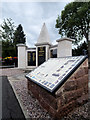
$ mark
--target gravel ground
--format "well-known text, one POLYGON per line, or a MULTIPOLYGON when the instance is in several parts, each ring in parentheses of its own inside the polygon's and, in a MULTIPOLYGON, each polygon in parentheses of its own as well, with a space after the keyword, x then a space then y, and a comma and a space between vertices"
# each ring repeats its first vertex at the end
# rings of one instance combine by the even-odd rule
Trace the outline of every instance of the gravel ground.
MULTIPOLYGON (((28 94, 27 84, 27 80, 25 79, 23 80, 17 81, 13 81, 13 84, 16 91, 19 97, 23 104, 26 111, 30 118, 46 118, 46 119, 48 118, 52 120, 54 119, 47 113, 49 112, 47 112, 41 107, 39 103, 30 92, 30 94, 28 94)), ((80 107, 75 109, 75 110, 68 114, 68 116, 66 116, 60 120, 89 120, 88 111, 89 113, 88 105, 89 107, 89 102, 80 107)))
POLYGON ((39 103, 34 97, 31 93, 28 93, 27 85, 27 81, 25 78, 24 80, 14 81, 12 81, 12 82, 17 94, 18 94, 19 98, 21 101, 22 104, 23 102, 23 106, 30 118, 51 118, 49 114, 41 107, 39 103))
POLYGON ((24 70, 21 70, 17 68, 8 68, 4 69, 0 69, 0 76, 5 76, 3 75, 10 76, 14 76, 19 75, 24 73, 24 70))
MULTIPOLYGON (((13 69, 8 68, 10 69, 6 69, 4 70, 3 68, 3 75, 6 75, 11 77, 12 78, 11 81, 19 98, 25 110, 29 116, 29 117, 33 119, 33 118, 37 118, 41 120, 41 118, 46 120, 47 119, 54 120, 48 113, 48 112, 41 107, 39 103, 30 92, 30 94, 28 94, 27 83, 27 79, 24 77, 26 73, 25 74, 23 70, 13 69)), ((90 120, 89 113, 90 110, 89 109, 90 103, 89 102, 80 107, 75 109, 75 110, 68 114, 68 116, 66 116, 60 120, 90 120)))
POLYGON ((68 116, 66 116, 61 120, 90 120, 89 112, 90 112, 89 108, 90 104, 89 102, 80 107, 75 109, 75 110, 68 114, 68 116))

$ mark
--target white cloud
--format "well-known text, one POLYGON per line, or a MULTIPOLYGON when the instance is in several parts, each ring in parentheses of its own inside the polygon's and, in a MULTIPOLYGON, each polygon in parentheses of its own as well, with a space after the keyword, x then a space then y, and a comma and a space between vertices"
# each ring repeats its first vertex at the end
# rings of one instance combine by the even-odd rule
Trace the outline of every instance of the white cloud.
POLYGON ((2 16, 3 20, 5 18, 12 18, 12 19, 15 23, 15 24, 17 27, 20 23, 23 27, 24 31, 26 35, 27 42, 26 43, 32 47, 36 43, 39 36, 39 34, 41 30, 41 28, 44 22, 46 23, 47 28, 50 35, 50 36, 52 43, 55 43, 55 40, 61 37, 60 36, 58 33, 58 29, 55 28, 56 19, 59 13, 59 16, 61 11, 61 10, 65 8, 63 7, 67 4, 63 2, 56 3, 58 2, 53 3, 55 2, 40 3, 42 2, 14 2, 16 3, 10 2, 3 2, 2 5, 2 16))
MULTIPOLYGON (((1 0, 4 2, 71 2, 75 0, 73 0, 1 0)), ((80 1, 82 0, 77 0, 80 1)), ((87 1, 89 0, 86 0, 87 1)), ((83 1, 84 1, 84 0, 83 0, 83 1)))

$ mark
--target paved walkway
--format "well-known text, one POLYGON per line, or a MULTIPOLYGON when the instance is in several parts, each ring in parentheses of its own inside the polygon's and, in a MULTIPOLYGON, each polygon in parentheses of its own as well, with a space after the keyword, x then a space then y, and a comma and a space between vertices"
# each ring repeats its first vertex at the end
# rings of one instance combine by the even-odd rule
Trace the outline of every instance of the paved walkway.
POLYGON ((4 69, 0 69, 0 76, 17 76, 24 73, 24 70, 23 70, 16 68, 8 68, 4 69))
POLYGON ((3 76, 2 79, 2 118, 3 120, 6 119, 20 119, 25 120, 25 118, 23 113, 21 109, 17 99, 9 82, 6 76, 3 76))

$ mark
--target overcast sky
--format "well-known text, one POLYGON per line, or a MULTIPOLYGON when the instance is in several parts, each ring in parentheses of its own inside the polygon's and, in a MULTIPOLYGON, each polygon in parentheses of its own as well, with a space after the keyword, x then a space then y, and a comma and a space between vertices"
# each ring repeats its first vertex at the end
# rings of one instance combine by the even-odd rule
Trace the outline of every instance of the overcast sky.
POLYGON ((27 46, 32 47, 34 47, 35 42, 36 43, 40 33, 42 26, 45 21, 46 25, 46 26, 48 30, 49 36, 50 34, 50 39, 53 44, 56 44, 56 40, 60 38, 60 35, 58 34, 58 30, 59 29, 55 28, 56 20, 57 16, 61 14, 61 11, 64 9, 65 5, 70 1, 66 0, 66 1, 64 0, 64 2, 2 2, 2 18, 1 23, 2 21, 2 20, 8 18, 12 18, 12 20, 17 27, 20 23, 22 25, 24 32, 26 36, 26 42, 27 46))

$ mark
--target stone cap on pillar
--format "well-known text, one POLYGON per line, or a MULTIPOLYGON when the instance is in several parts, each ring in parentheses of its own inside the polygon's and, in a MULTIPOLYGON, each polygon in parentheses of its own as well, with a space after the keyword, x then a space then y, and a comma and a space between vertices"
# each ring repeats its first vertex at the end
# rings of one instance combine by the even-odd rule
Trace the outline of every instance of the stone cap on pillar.
POLYGON ((65 37, 57 40, 55 41, 59 42, 64 41, 64 40, 71 41, 72 42, 76 40, 69 38, 65 37))
POLYGON ((35 45, 35 46, 44 45, 51 45, 50 39, 47 28, 46 29, 46 24, 44 23, 41 30, 39 37, 36 44, 35 45))
POLYGON ((15 45, 18 47, 26 47, 26 44, 21 43, 19 44, 15 45))

